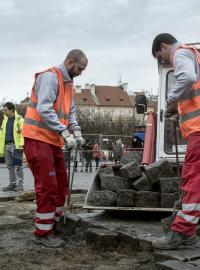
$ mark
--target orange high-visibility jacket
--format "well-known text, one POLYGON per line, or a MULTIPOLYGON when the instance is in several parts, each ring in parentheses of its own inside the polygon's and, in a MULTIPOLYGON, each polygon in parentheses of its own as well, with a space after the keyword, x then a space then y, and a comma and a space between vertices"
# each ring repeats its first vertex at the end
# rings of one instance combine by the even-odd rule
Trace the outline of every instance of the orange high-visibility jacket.
MULTIPOLYGON (((192 91, 182 100, 178 102, 178 108, 180 119, 180 126, 183 138, 188 138, 189 135, 195 132, 200 131, 200 80, 197 81, 197 82, 193 84, 192 89, 192 91)), ((184 45, 179 45, 176 50, 181 48, 188 49, 194 52, 197 62, 200 66, 200 53, 193 47, 188 46, 184 45)))
POLYGON ((49 71, 55 73, 58 79, 58 95, 53 107, 61 123, 68 126, 68 118, 70 110, 71 104, 72 99, 74 95, 74 87, 72 83, 66 83, 64 84, 62 75, 61 70, 55 67, 53 67, 40 73, 35 73, 35 82, 32 89, 31 98, 31 103, 28 105, 27 110, 25 117, 22 133, 24 137, 30 138, 41 141, 61 147, 64 145, 64 141, 60 134, 55 131, 51 130, 44 122, 37 110, 38 99, 35 94, 35 89, 36 79, 39 74, 49 71))

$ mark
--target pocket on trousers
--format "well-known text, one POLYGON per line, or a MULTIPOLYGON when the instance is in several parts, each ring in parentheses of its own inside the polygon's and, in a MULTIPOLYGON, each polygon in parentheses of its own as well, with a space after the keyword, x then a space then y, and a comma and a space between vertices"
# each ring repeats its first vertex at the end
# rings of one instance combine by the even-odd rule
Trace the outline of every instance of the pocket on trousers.
POLYGON ((15 149, 13 155, 13 166, 22 166, 23 151, 22 149, 15 149))

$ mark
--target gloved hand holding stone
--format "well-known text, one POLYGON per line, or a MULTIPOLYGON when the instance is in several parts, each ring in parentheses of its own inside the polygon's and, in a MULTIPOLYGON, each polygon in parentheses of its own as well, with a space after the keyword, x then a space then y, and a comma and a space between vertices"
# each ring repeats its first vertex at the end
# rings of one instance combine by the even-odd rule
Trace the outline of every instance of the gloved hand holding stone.
POLYGON ((171 118, 173 115, 173 117, 176 116, 174 117, 178 116, 178 114, 177 105, 172 103, 173 104, 167 104, 167 107, 165 111, 164 117, 167 118, 171 118))
POLYGON ((73 134, 74 138, 76 141, 78 145, 79 146, 83 146, 85 144, 85 140, 82 136, 82 135, 81 131, 74 131, 73 134))
POLYGON ((66 147, 70 149, 71 148, 73 148, 77 146, 77 143, 72 134, 69 133, 67 129, 66 129, 61 132, 61 136, 64 138, 66 145, 66 147))

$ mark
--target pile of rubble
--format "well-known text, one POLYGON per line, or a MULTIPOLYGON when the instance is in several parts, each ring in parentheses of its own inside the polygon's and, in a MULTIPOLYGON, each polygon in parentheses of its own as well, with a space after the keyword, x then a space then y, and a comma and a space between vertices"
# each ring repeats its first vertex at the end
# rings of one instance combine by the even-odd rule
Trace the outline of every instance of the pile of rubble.
POLYGON ((169 162, 164 159, 149 165, 143 166, 139 165, 139 159, 136 159, 134 153, 131 153, 122 160, 123 164, 118 166, 119 165, 101 167, 98 172, 87 196, 86 201, 87 205, 102 206, 132 207, 157 208, 172 208, 174 204, 179 198, 179 180, 177 176, 176 167, 171 166, 169 162))

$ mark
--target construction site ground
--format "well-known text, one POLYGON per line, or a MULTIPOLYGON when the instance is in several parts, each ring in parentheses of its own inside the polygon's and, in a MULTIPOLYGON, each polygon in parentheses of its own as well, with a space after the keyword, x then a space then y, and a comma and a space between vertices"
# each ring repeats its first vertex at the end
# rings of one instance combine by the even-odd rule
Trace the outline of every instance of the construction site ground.
POLYGON ((88 213, 80 207, 84 200, 84 194, 73 194, 72 199, 73 204, 72 213, 68 210, 66 214, 66 224, 61 223, 58 229, 58 236, 65 240, 65 247, 54 249, 36 245, 31 239, 34 228, 33 218, 35 209, 35 205, 33 202, 12 200, 6 201, 5 196, 0 204, 0 269, 17 269, 22 270, 49 269, 81 269, 110 270, 119 269, 123 270, 132 269, 138 270, 169 269, 188 269, 200 269, 200 242, 192 247, 182 247, 177 250, 171 251, 160 251, 152 249, 152 240, 163 235, 160 220, 163 214, 128 212, 109 212, 95 211, 88 213))
MULTIPOLYGON (((177 250, 163 251, 153 250, 151 241, 163 235, 160 219, 169 215, 164 213, 125 211, 121 212, 117 211, 93 211, 89 212, 81 207, 84 203, 85 197, 85 192, 81 189, 76 192, 74 191, 72 197, 72 208, 67 211, 65 223, 61 223, 57 231, 58 236, 65 240, 65 247, 54 249, 36 245, 32 240, 34 225, 33 218, 36 206, 33 201, 33 193, 27 189, 25 193, 1 192, 0 195, 0 269, 13 270, 32 270, 71 269, 76 270, 81 269, 110 270, 125 270, 129 269, 146 270, 163 270, 167 269, 176 270, 180 269, 185 270, 195 270, 200 269, 200 242, 191 247, 181 247, 177 250)), ((6 179, 1 178, 1 186, 6 184, 6 179)), ((88 174, 87 178, 92 178, 93 176, 88 174)), ((87 176, 82 175, 82 179, 87 176)))

